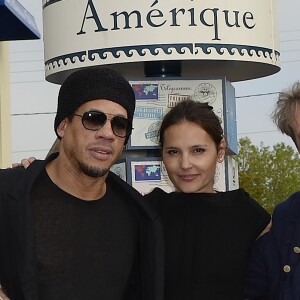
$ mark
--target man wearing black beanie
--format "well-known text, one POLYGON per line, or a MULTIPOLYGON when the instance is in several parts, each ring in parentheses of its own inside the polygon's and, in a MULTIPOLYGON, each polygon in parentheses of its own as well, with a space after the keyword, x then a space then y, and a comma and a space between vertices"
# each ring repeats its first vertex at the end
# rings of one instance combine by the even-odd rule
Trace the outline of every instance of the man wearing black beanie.
POLYGON ((159 217, 143 199, 140 194, 109 170, 120 155, 131 134, 135 102, 134 94, 128 81, 111 69, 100 67, 87 67, 74 72, 65 80, 59 91, 57 111, 54 124, 55 132, 60 140, 59 153, 51 156, 45 161, 34 161, 27 170, 22 167, 0 171, 0 298, 5 293, 9 299, 52 300, 79 299, 96 300, 163 300, 163 246, 162 231, 159 217))

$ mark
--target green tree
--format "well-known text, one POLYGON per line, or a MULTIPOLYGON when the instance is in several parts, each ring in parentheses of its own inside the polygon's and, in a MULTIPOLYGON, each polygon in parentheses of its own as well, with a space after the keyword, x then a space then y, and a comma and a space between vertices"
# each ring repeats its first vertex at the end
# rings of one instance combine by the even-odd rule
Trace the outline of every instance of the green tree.
POLYGON ((237 156, 237 161, 239 165, 239 185, 243 188, 264 207, 270 212, 272 212, 275 206, 281 201, 285 199, 294 192, 300 189, 300 161, 299 154, 293 150, 293 148, 283 143, 279 143, 270 148, 262 143, 258 146, 253 145, 249 138, 243 138, 239 140, 239 153, 237 156))

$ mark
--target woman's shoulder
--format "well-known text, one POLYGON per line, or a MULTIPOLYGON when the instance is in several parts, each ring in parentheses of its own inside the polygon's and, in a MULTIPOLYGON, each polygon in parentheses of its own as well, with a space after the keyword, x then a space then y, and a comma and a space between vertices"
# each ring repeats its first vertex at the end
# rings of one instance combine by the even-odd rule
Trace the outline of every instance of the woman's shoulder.
POLYGON ((222 199, 229 199, 233 201, 238 204, 243 204, 251 202, 256 202, 249 194, 249 193, 242 188, 238 188, 240 189, 226 191, 222 192, 219 192, 222 199))
POLYGON ((242 188, 240 188, 240 189, 227 192, 227 196, 232 196, 232 198, 236 204, 240 206, 242 211, 247 215, 252 216, 253 219, 255 216, 260 219, 264 220, 264 223, 268 223, 270 220, 270 215, 265 209, 262 205, 261 205, 253 198, 249 194, 249 193, 242 188))
POLYGON ((158 200, 160 201, 169 197, 169 193, 166 192, 160 188, 155 187, 151 192, 150 192, 144 195, 149 201, 154 201, 158 200))
POLYGON ((261 214, 262 212, 263 214, 266 212, 264 208, 253 198, 251 196, 247 191, 242 188, 238 189, 224 192, 221 192, 221 197, 225 200, 229 201, 231 203, 236 206, 243 207, 248 210, 253 211, 255 211, 261 214))
POLYGON ((250 197, 249 195, 244 189, 240 188, 239 189, 226 191, 217 191, 216 195, 215 193, 215 198, 219 200, 220 201, 217 201, 230 206, 239 206, 244 205, 248 202, 250 197))
POLYGON ((222 191, 218 193, 220 193, 225 197, 242 197, 249 196, 249 195, 243 188, 239 188, 234 190, 222 191))
POLYGON ((144 195, 144 196, 151 204, 156 210, 159 210, 160 207, 166 204, 166 201, 167 203, 169 199, 172 199, 172 194, 174 194, 173 192, 169 193, 160 188, 154 188, 152 191, 147 194, 144 195))

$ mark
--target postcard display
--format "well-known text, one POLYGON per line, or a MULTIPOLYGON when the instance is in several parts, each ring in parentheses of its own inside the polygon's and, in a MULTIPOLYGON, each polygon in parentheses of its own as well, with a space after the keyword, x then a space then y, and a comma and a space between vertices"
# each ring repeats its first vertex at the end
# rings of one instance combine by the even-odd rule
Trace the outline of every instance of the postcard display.
POLYGON ((159 153, 158 134, 163 116, 174 106, 179 102, 185 99, 192 99, 201 102, 207 102, 213 107, 214 111, 221 121, 227 143, 227 154, 223 163, 217 163, 215 178, 215 189, 221 191, 229 190, 238 188, 238 181, 237 166, 234 157, 238 150, 236 120, 235 94, 234 89, 230 82, 223 78, 213 78, 209 79, 193 78, 168 78, 168 79, 152 77, 140 80, 135 79, 129 80, 135 93, 136 99, 136 106, 133 123, 133 132, 124 153, 124 157, 113 166, 111 170, 143 194, 150 192, 154 187, 159 187, 169 192, 175 190, 168 177, 164 164, 159 156, 153 156, 153 153, 159 153))

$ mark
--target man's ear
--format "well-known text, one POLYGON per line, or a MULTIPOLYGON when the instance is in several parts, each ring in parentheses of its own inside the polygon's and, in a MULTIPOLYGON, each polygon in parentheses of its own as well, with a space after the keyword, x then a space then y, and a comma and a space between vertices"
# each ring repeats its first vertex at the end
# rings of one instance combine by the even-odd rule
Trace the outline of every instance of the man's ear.
POLYGON ((66 117, 59 125, 57 128, 57 134, 62 138, 64 135, 69 121, 66 117))

